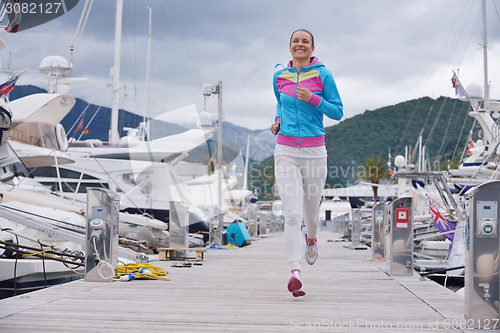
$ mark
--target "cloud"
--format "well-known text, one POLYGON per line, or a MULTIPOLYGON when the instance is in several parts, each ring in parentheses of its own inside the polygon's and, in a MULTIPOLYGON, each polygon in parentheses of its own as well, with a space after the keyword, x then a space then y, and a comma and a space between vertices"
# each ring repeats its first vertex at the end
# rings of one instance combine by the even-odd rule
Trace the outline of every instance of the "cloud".
MULTIPOLYGON (((345 106, 345 116, 349 117, 362 112, 424 96, 454 95, 450 83, 451 71, 460 68, 460 75, 464 82, 482 82, 481 24, 479 3, 463 0, 372 1, 313 0, 305 4, 299 0, 207 1, 142 0, 138 1, 124 1, 120 76, 121 80, 120 107, 136 113, 144 112, 148 18, 147 5, 153 9, 151 62, 150 111, 152 116, 194 103, 199 111, 204 109, 204 99, 201 93, 201 84, 223 82, 223 105, 226 120, 251 129, 267 129, 274 118, 276 104, 272 89, 272 76, 278 63, 286 64, 290 58, 288 47, 291 32, 298 28, 307 28, 314 33, 316 44, 315 54, 333 73, 345 106)), ((73 77, 88 77, 88 85, 73 86, 74 95, 95 104, 111 106, 111 89, 105 84, 111 82, 110 71, 114 60, 115 1, 95 1, 75 57, 73 77)), ((26 68, 36 71, 43 57, 54 54, 66 56, 74 36, 85 1, 81 1, 71 12, 51 22, 18 34, 1 34, 8 45, 0 54, 4 69, 19 70, 26 68)), ((500 45, 498 17, 492 5, 488 3, 488 34, 492 96, 500 97, 496 60, 500 45)), ((18 84, 38 84, 40 74, 33 72, 24 74, 18 84)), ((217 97, 208 98, 207 107, 211 113, 217 111, 217 97)), ((327 120, 326 125, 337 123, 327 120)))

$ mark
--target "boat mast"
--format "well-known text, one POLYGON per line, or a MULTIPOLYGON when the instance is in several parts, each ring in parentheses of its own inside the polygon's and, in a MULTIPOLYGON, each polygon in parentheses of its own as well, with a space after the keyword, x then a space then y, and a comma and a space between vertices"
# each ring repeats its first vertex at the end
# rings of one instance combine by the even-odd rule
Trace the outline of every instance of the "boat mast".
POLYGON ((222 210, 222 180, 223 175, 222 152, 222 139, 223 141, 222 130, 223 126, 222 125, 223 120, 222 117, 222 81, 219 81, 218 86, 218 142, 217 157, 218 161, 217 162, 219 167, 218 172, 218 200, 219 214, 222 210))
POLYGON ((149 95, 150 73, 150 65, 151 47, 152 15, 152 10, 150 6, 148 6, 149 14, 149 31, 148 35, 147 56, 146 78, 145 93, 145 113, 143 117, 143 121, 146 127, 146 133, 147 141, 150 141, 150 124, 148 120, 149 112, 149 95))
POLYGON ((250 135, 248 135, 247 140, 246 153, 245 164, 245 168, 243 184, 243 190, 248 190, 247 185, 248 172, 249 156, 250 139, 250 135))
POLYGON ((118 100, 120 65, 121 34, 122 24, 123 0, 117 0, 115 34, 114 62, 114 66, 111 70, 111 75, 113 78, 112 108, 111 117, 111 124, 109 134, 109 142, 115 144, 119 142, 118 123, 118 115, 119 111, 118 104, 118 100))
POLYGON ((419 150, 418 163, 418 170, 419 172, 423 171, 422 168, 422 136, 420 135, 418 140, 419 146, 418 145, 419 150))
POLYGON ((484 73, 484 107, 486 108, 489 103, 490 98, 489 93, 488 73, 487 64, 487 40, 486 17, 486 0, 482 0, 482 10, 483 32, 483 51, 484 73))

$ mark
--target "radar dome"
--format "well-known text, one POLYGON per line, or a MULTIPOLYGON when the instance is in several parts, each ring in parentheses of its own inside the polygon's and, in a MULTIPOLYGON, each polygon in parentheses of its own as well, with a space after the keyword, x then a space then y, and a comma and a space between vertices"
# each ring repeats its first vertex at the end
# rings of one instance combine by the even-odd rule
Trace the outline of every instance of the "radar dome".
POLYGON ((471 99, 475 99, 482 100, 483 98, 483 91, 482 86, 476 83, 471 83, 473 84, 469 84, 466 89, 467 93, 471 99))
POLYGON ((70 69, 69 63, 68 63, 67 59, 61 56, 58 56, 54 55, 52 56, 48 56, 43 59, 39 67, 39 71, 46 72, 58 74, 62 74, 70 69))
POLYGON ((197 123, 198 127, 204 128, 208 127, 212 127, 212 116, 207 111, 203 111, 198 114, 198 121, 197 123))
POLYGON ((405 157, 401 155, 397 155, 395 158, 394 163, 398 168, 403 168, 405 165, 405 157))

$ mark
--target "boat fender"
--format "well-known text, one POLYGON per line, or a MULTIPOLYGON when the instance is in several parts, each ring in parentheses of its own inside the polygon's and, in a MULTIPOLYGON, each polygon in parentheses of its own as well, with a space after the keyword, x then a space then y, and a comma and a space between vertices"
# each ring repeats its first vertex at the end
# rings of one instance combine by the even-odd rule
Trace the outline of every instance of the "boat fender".
POLYGON ((56 126, 56 136, 57 140, 60 150, 65 151, 68 149, 68 142, 66 133, 64 128, 59 122, 56 126))
POLYGON ((417 188, 417 184, 421 186, 423 188, 425 188, 426 184, 422 181, 417 179, 412 179, 411 181, 412 185, 416 190, 417 188))

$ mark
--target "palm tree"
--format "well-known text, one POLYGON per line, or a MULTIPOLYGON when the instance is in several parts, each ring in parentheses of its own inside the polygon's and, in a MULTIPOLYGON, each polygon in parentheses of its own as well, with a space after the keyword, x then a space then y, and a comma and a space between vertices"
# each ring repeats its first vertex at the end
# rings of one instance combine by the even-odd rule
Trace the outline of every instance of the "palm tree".
MULTIPOLYGON (((388 179, 390 177, 389 172, 389 168, 386 160, 381 159, 381 158, 378 154, 376 157, 373 155, 369 157, 366 157, 364 161, 358 165, 358 169, 362 169, 356 173, 357 174, 353 181, 360 179, 364 179, 374 184, 378 184, 380 180, 384 179, 388 179)), ((378 198, 378 186, 372 186, 375 200, 378 198)))
POLYGON ((194 162, 201 163, 202 165, 206 165, 208 169, 208 174, 213 174, 214 172, 215 167, 213 162, 212 159, 213 154, 208 154, 210 155, 205 155, 201 156, 202 160, 202 161, 197 160, 194 162))

